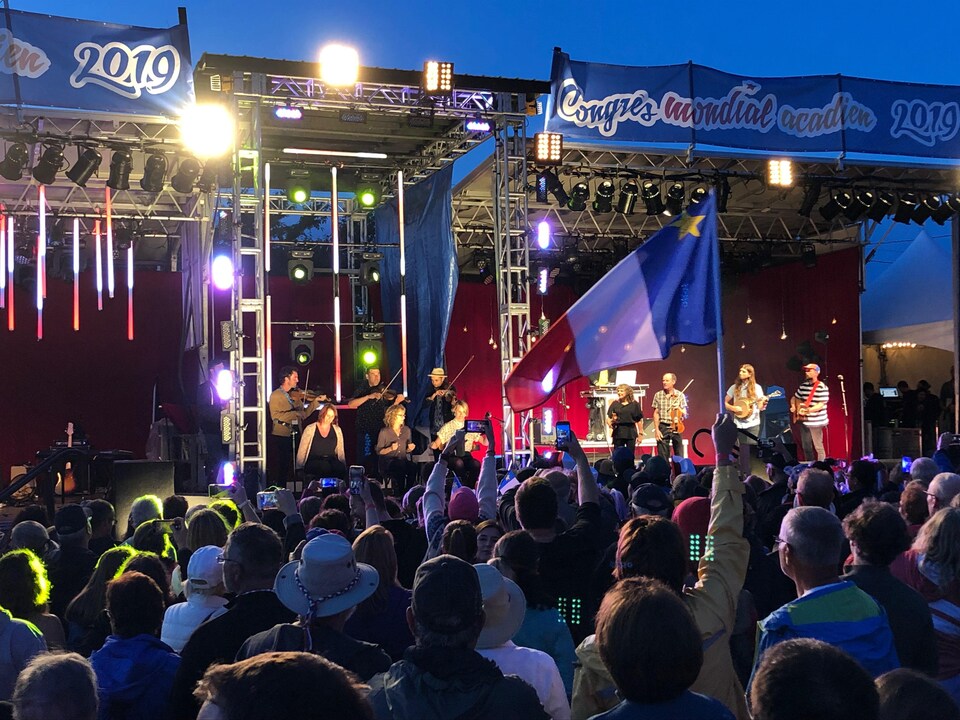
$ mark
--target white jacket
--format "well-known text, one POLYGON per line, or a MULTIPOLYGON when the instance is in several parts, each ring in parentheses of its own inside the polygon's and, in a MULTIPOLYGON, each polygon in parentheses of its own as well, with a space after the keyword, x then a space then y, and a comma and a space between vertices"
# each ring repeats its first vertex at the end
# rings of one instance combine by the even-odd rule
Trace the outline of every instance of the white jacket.
POLYGON ((175 604, 166 609, 161 631, 161 640, 179 654, 197 627, 205 621, 219 616, 226 612, 225 607, 227 600, 223 597, 214 595, 208 596, 194 594, 185 602, 175 604))
MULTIPOLYGON (((311 446, 317 431, 317 423, 315 422, 306 427, 301 438, 296 460, 296 469, 303 468, 309 456, 311 446)), ((345 463, 344 445, 342 431, 338 425, 334 424, 331 426, 336 438, 336 446, 335 450, 336 456, 341 463, 345 463)))
POLYGON ((553 720, 570 720, 571 716, 570 704, 567 699, 565 689, 557 666, 552 657, 541 651, 535 649, 517 646, 511 640, 495 648, 475 650, 482 656, 496 663, 504 675, 516 675, 535 689, 543 707, 553 720))

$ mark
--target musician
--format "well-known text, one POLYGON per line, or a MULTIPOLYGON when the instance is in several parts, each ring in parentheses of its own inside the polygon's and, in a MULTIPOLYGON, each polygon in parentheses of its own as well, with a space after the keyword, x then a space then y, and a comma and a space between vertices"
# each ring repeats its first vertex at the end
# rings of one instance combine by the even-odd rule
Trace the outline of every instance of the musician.
POLYGON ((369 473, 376 473, 377 467, 375 447, 380 430, 383 426, 386 410, 392 405, 397 405, 404 401, 404 396, 398 393, 394 399, 391 392, 384 397, 386 389, 382 380, 380 369, 376 367, 369 367, 365 374, 365 381, 360 383, 353 397, 348 400, 348 407, 357 409, 356 426, 358 437, 358 450, 369 473))
POLYGON ((275 460, 271 467, 271 484, 284 487, 289 480, 295 457, 300 428, 306 418, 315 411, 321 400, 317 397, 305 406, 302 395, 292 396, 291 392, 296 388, 299 381, 298 371, 293 366, 286 366, 280 369, 280 386, 271 393, 269 400, 269 408, 272 421, 271 441, 275 460))
POLYGON ((320 407, 316 422, 309 424, 304 431, 297 454, 297 469, 303 468, 307 474, 314 477, 346 479, 346 472, 343 435, 337 423, 338 415, 336 407, 329 402, 320 407))
POLYGON ((760 434, 760 413, 766 408, 768 400, 764 395, 762 387, 756 382, 754 366, 744 363, 739 369, 737 381, 727 390, 725 398, 725 408, 733 414, 733 422, 738 429, 739 456, 739 467, 743 478, 747 477, 751 470, 751 447, 756 445, 757 440, 739 431, 744 430, 757 438, 760 434), (749 414, 740 418, 737 414, 742 408, 734 403, 738 401, 746 401, 749 405, 749 414))
POLYGON ((453 419, 453 404, 456 399, 456 390, 446 382, 447 376, 442 367, 435 367, 429 375, 431 386, 429 393, 424 400, 418 418, 418 426, 429 427, 431 440, 435 439, 437 433, 442 426, 453 419))
POLYGON ((632 449, 642 436, 643 432, 642 423, 643 415, 639 405, 634 398, 632 386, 625 384, 621 384, 616 387, 618 399, 612 402, 609 407, 607 413, 612 431, 612 441, 614 447, 626 447, 632 449))
POLYGON ((379 470, 381 479, 389 476, 393 478, 393 495, 402 498, 408 489, 416 483, 418 470, 416 463, 411 461, 410 454, 416 447, 411 438, 411 429, 405 425, 406 408, 402 405, 394 405, 387 409, 384 420, 385 427, 380 430, 377 443, 379 470))
POLYGON ((823 439, 824 428, 828 425, 827 407, 829 400, 829 391, 827 385, 819 379, 820 366, 814 363, 810 363, 803 366, 805 378, 798 388, 791 402, 791 409, 796 417, 795 422, 800 422, 801 437, 804 459, 808 462, 826 459, 823 439))
MULTIPOLYGON (((488 446, 488 440, 485 434, 479 433, 467 433, 464 438, 464 443, 454 451, 454 456, 448 465, 460 479, 463 485, 470 487, 474 487, 479 476, 480 464, 471 454, 476 445, 488 446)), ((457 401, 454 405, 454 419, 442 426, 430 447, 438 451, 443 449, 456 432, 463 429, 468 412, 468 404, 463 401, 457 401)))
POLYGON ((655 394, 652 402, 653 412, 653 418, 659 456, 669 462, 671 458, 671 449, 674 456, 682 456, 683 451, 682 436, 677 427, 677 423, 686 418, 688 413, 687 399, 685 394, 675 388, 677 378, 674 373, 665 373, 662 379, 662 389, 655 394))

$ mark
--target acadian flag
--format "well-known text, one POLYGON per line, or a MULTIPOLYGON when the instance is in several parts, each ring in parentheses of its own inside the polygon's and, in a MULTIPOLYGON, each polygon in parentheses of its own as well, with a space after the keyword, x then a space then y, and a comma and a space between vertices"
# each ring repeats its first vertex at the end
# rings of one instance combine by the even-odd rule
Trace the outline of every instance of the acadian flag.
POLYGON ((714 193, 710 193, 701 203, 692 206, 650 238, 609 272, 550 327, 513 369, 504 384, 507 399, 514 411, 523 411, 540 405, 557 389, 575 379, 604 369, 666 358, 672 346, 679 344, 705 345, 715 342, 721 331, 717 322, 719 303, 719 257, 714 193))

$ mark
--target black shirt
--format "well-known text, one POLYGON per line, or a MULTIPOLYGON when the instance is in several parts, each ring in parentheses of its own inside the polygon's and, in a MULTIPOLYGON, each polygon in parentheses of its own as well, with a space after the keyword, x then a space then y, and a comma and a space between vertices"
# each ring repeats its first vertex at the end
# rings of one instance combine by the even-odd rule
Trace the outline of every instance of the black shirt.
POLYGON ((337 438, 336 433, 331 425, 328 434, 325 438, 320 434, 319 430, 315 432, 310 448, 310 457, 315 459, 335 457, 336 453, 337 438))
POLYGON ((60 551, 59 558, 49 569, 49 578, 51 583, 50 604, 51 612, 64 620, 67 605, 83 589, 94 569, 97 561, 97 556, 88 549, 69 545, 62 545, 60 551))
MULTIPOLYGON (((384 418, 387 408, 392 404, 382 398, 378 400, 370 399, 361 404, 357 409, 356 425, 358 432, 375 435, 379 433, 380 428, 384 426, 384 418)), ((375 392, 383 392, 383 384, 374 387, 370 386, 368 381, 364 380, 358 388, 352 399, 362 398, 375 392)))
POLYGON ((613 427, 612 439, 636 439, 639 435, 635 424, 642 420, 643 416, 638 403, 634 401, 626 403, 616 400, 610 404, 607 414, 611 419, 616 415, 613 427))

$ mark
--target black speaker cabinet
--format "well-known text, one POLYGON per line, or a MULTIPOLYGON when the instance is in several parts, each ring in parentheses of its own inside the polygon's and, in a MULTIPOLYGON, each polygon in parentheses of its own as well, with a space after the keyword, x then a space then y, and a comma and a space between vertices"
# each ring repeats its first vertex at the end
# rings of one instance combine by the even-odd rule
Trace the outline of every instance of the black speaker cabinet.
POLYGON ((141 496, 150 494, 158 496, 161 500, 175 493, 174 484, 177 463, 172 462, 139 460, 115 462, 113 468, 113 480, 108 499, 114 506, 117 520, 117 531, 121 536, 126 530, 131 507, 135 499, 141 496))

